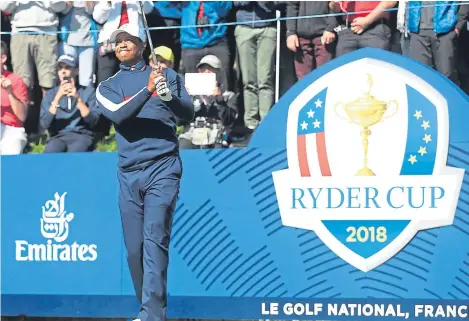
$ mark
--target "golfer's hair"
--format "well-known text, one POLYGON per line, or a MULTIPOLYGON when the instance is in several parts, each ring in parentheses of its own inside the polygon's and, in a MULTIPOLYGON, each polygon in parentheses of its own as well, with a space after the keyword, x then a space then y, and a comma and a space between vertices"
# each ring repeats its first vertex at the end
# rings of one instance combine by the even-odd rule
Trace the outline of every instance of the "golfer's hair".
POLYGON ((9 53, 8 52, 8 48, 7 44, 3 41, 1 41, 0 55, 7 55, 7 57, 9 53))

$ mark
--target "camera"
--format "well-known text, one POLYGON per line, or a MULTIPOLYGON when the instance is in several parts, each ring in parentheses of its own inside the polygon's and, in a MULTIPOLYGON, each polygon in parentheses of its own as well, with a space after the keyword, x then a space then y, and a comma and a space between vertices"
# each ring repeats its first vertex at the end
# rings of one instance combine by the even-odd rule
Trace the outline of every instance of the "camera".
POLYGON ((226 146, 225 142, 224 131, 224 127, 222 126, 214 119, 203 117, 196 117, 195 121, 190 124, 190 130, 185 134, 185 138, 191 140, 194 145, 207 148, 212 148, 218 145, 224 147, 226 146))

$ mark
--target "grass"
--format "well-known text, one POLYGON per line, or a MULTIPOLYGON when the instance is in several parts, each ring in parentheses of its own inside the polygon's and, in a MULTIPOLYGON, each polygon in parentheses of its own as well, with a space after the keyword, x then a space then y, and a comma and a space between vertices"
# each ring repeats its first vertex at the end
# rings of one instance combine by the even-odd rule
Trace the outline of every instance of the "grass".
MULTIPOLYGON (((117 146, 115 138, 115 131, 114 127, 111 127, 109 135, 97 142, 96 146, 95 151, 102 152, 113 152, 117 151, 117 146)), ((25 152, 29 154, 40 154, 44 153, 48 136, 46 133, 38 137, 34 137, 31 141, 26 147, 25 152)))
MULTIPOLYGON (((97 145, 95 151, 104 152, 113 152, 117 151, 117 146, 115 136, 115 128, 112 126, 110 130, 110 134, 97 143, 97 145)), ((183 126, 178 126, 177 129, 177 135, 179 136, 182 132, 184 128, 183 126)))
POLYGON ((110 130, 110 134, 97 143, 95 150, 95 151, 104 152, 113 152, 117 151, 117 146, 115 136, 115 130, 113 126, 112 126, 110 130))
POLYGON ((43 140, 45 141, 46 139, 41 137, 37 143, 33 142, 30 145, 31 150, 28 152, 31 154, 40 154, 44 153, 44 152, 46 145, 43 141, 43 140))
MULTIPOLYGON (((117 152, 117 145, 115 137, 115 128, 111 127, 109 135, 97 142, 96 146, 95 151, 102 152, 117 152)), ((46 144, 45 143, 47 140, 47 135, 42 135, 44 136, 39 137, 36 142, 34 141, 29 144, 28 153, 33 154, 40 154, 44 152, 46 144)), ((178 136, 183 130, 183 126, 178 126, 177 131, 178 136)))

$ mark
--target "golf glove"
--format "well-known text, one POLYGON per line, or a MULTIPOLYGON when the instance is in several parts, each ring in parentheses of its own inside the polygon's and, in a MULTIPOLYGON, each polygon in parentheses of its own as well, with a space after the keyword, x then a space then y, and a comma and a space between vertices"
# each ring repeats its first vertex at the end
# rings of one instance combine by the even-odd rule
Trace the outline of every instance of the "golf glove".
POLYGON ((158 94, 159 97, 164 101, 168 101, 172 100, 172 95, 171 90, 167 87, 167 83, 164 81, 162 81, 163 77, 158 77, 155 81, 156 90, 158 94))

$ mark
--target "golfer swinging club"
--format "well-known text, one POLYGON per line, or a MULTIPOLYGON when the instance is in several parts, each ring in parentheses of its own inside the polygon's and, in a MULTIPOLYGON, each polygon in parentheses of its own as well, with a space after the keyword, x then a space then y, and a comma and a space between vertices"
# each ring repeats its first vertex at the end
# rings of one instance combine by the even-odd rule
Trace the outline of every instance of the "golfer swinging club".
POLYGON ((176 134, 175 116, 187 121, 193 120, 194 109, 183 82, 173 69, 151 69, 145 62, 142 56, 145 45, 145 32, 136 25, 127 24, 122 26, 112 34, 110 40, 116 43, 115 53, 120 62, 120 70, 113 76, 99 84, 96 95, 102 114, 115 124, 118 156, 119 205, 124 235, 124 239, 128 254, 128 262, 137 297, 141 306, 137 319, 143 321, 166 320, 166 284, 169 242, 171 231, 173 214, 179 191, 179 186, 182 173, 182 165, 178 151, 178 140, 176 134))

